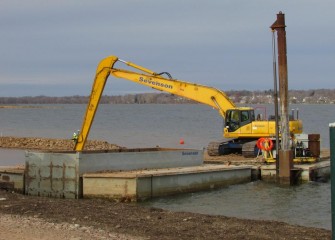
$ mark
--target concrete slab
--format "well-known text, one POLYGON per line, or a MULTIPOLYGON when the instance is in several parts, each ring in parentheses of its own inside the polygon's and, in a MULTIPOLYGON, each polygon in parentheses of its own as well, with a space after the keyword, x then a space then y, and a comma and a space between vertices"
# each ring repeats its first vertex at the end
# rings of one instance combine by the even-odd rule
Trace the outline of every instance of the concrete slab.
POLYGON ((17 192, 24 193, 24 167, 11 167, 5 166, 7 167, 1 167, 0 165, 0 187, 1 189, 12 190, 17 192))
POLYGON ((187 149, 175 149, 153 148, 142 148, 140 149, 129 149, 119 152, 107 151, 109 152, 88 152, 78 153, 78 157, 80 161, 79 170, 80 174, 89 172, 105 170, 125 170, 150 169, 165 168, 180 167, 197 166, 203 164, 203 150, 187 149))
POLYGON ((42 196, 62 198, 79 198, 80 193, 78 164, 79 160, 76 154, 70 153, 56 153, 34 152, 26 152, 25 177, 25 193, 28 195, 42 196))
MULTIPOLYGON (((299 174, 299 178, 300 182, 317 181, 325 181, 330 178, 330 161, 328 160, 324 160, 319 162, 314 163, 298 164, 294 164, 294 168, 299 174)), ((274 164, 270 164, 272 165, 263 165, 260 167, 261 173, 261 179, 265 181, 275 181, 276 175, 276 169, 274 164)))
POLYGON ((303 181, 325 181, 329 179, 330 179, 330 161, 323 161, 312 164, 303 165, 295 165, 295 167, 302 170, 302 172, 301 177, 303 181))
POLYGON ((251 181, 251 166, 236 166, 206 165, 198 166, 162 169, 158 169, 131 171, 110 172, 90 173, 83 174, 83 198, 99 197, 129 201, 136 201, 154 197, 163 196, 187 192, 192 192, 217 188, 235 184, 243 183, 251 181))

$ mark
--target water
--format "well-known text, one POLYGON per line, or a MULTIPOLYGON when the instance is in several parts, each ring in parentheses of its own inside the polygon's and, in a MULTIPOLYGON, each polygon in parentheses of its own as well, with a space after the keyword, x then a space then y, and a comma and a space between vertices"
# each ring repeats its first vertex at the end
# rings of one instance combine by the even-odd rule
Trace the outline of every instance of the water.
MULTIPOLYGON (((278 220, 300 225, 319 227, 330 229, 330 183, 308 183, 297 187, 283 188, 259 182, 234 186, 215 191, 188 194, 176 197, 155 199, 143 204, 178 211, 187 211, 255 219, 265 219, 278 220)), ((151 147, 156 146, 178 148, 182 147, 200 149, 206 147, 208 142, 222 139, 222 131, 223 121, 216 110, 206 106, 194 104, 195 105, 100 105, 89 138, 103 140, 126 147, 151 147), (179 144, 181 138, 185 140, 184 146, 179 144)), ((58 138, 71 138, 74 131, 81 128, 82 120, 86 105, 54 105, 48 106, 42 105, 43 108, 0 109, 0 134, 4 136, 16 136, 58 138)), ((299 115, 304 124, 304 131, 308 133, 321 133, 321 148, 329 148, 329 123, 335 122, 335 105, 292 105, 291 108, 299 108, 299 115)), ((8 150, 0 149, 0 166, 24 163, 24 153, 20 150, 8 150)), ((267 106, 267 114, 274 114, 272 106, 267 106)))
POLYGON ((235 185, 214 191, 209 191, 198 193, 190 193, 177 196, 153 199, 140 204, 149 207, 161 208, 173 211, 182 211, 216 215, 221 215, 246 219, 267 220, 272 220, 286 222, 292 224, 304 226, 331 229, 331 210, 330 183, 320 183, 312 182, 293 187, 282 187, 272 184, 257 181, 241 185, 235 185))
MULTIPOLYGON (((158 145, 165 147, 180 147, 179 143, 180 137, 185 140, 185 147, 200 149, 207 146, 208 142, 222 139, 222 131, 223 121, 216 110, 204 105, 157 105, 153 104, 143 105, 119 104, 121 105, 101 105, 98 110, 89 138, 106 140, 113 143, 129 147, 150 147, 158 145)), ((85 105, 58 105, 46 106, 42 105, 43 108, 0 109, 0 135, 7 136, 20 136, 37 137, 60 138, 71 138, 74 131, 81 128, 82 120, 86 107, 85 105)), ((292 105, 291 108, 299 108, 299 117, 304 120, 304 131, 308 133, 321 133, 321 147, 329 148, 329 123, 334 122, 335 105, 292 105)), ((267 114, 273 114, 273 108, 269 105, 265 105, 267 109, 267 114)))
POLYGON ((4 149, 0 148, 0 166, 10 166, 23 165, 25 156, 24 150, 10 149, 4 149))

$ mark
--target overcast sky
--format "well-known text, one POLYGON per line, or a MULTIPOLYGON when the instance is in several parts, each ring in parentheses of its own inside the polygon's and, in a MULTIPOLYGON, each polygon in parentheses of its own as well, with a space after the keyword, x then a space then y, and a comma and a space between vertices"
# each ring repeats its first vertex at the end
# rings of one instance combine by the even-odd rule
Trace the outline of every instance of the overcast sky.
MULTIPOLYGON (((26 96, 47 95, 54 96, 89 95, 97 64, 104 57, 111 55, 136 63, 157 72, 168 71, 174 78, 215 87, 224 91, 233 90, 267 90, 273 88, 272 56, 272 34, 269 27, 276 19, 276 15, 280 10, 285 14, 286 24, 289 89, 334 88, 335 48, 334 14, 335 0, 314 1, 310 0, 279 1, 259 0, 248 1, 208 0, 204 1, 190 0, 140 0, 73 1, 65 0, 50 1, 34 0, 21 1, 13 0, 1 0, 0 5, 0 96, 26 96)), ((104 94, 112 95, 153 91, 140 85, 111 77, 108 81, 104 94)))

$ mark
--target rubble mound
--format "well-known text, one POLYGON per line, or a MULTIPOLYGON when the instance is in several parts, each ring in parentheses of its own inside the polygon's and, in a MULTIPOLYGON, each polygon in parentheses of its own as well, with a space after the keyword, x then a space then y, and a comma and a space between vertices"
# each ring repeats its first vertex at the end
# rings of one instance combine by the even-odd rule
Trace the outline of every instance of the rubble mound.
MULTIPOLYGON (((14 148, 18 149, 37 150, 52 150, 65 151, 69 151, 73 150, 74 146, 74 141, 70 139, 56 139, 48 138, 26 137, 18 137, 6 136, 4 137, 0 137, 0 148, 14 148)), ((87 140, 84 150, 106 150, 119 149, 124 148, 117 145, 106 142, 108 141, 94 140, 87 140)))

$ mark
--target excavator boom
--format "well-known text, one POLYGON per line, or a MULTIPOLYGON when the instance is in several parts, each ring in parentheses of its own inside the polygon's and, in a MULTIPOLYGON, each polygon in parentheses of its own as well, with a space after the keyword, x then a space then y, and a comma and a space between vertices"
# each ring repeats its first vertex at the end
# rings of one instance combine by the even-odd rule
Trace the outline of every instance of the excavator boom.
POLYGON ((214 88, 201 85, 178 80, 164 78, 158 75, 151 75, 135 73, 133 72, 120 69, 113 69, 111 73, 114 77, 126 79, 155 89, 194 100, 201 103, 211 106, 219 110, 220 114, 224 116, 227 109, 236 108, 233 102, 230 101, 226 94, 219 90, 214 88))

